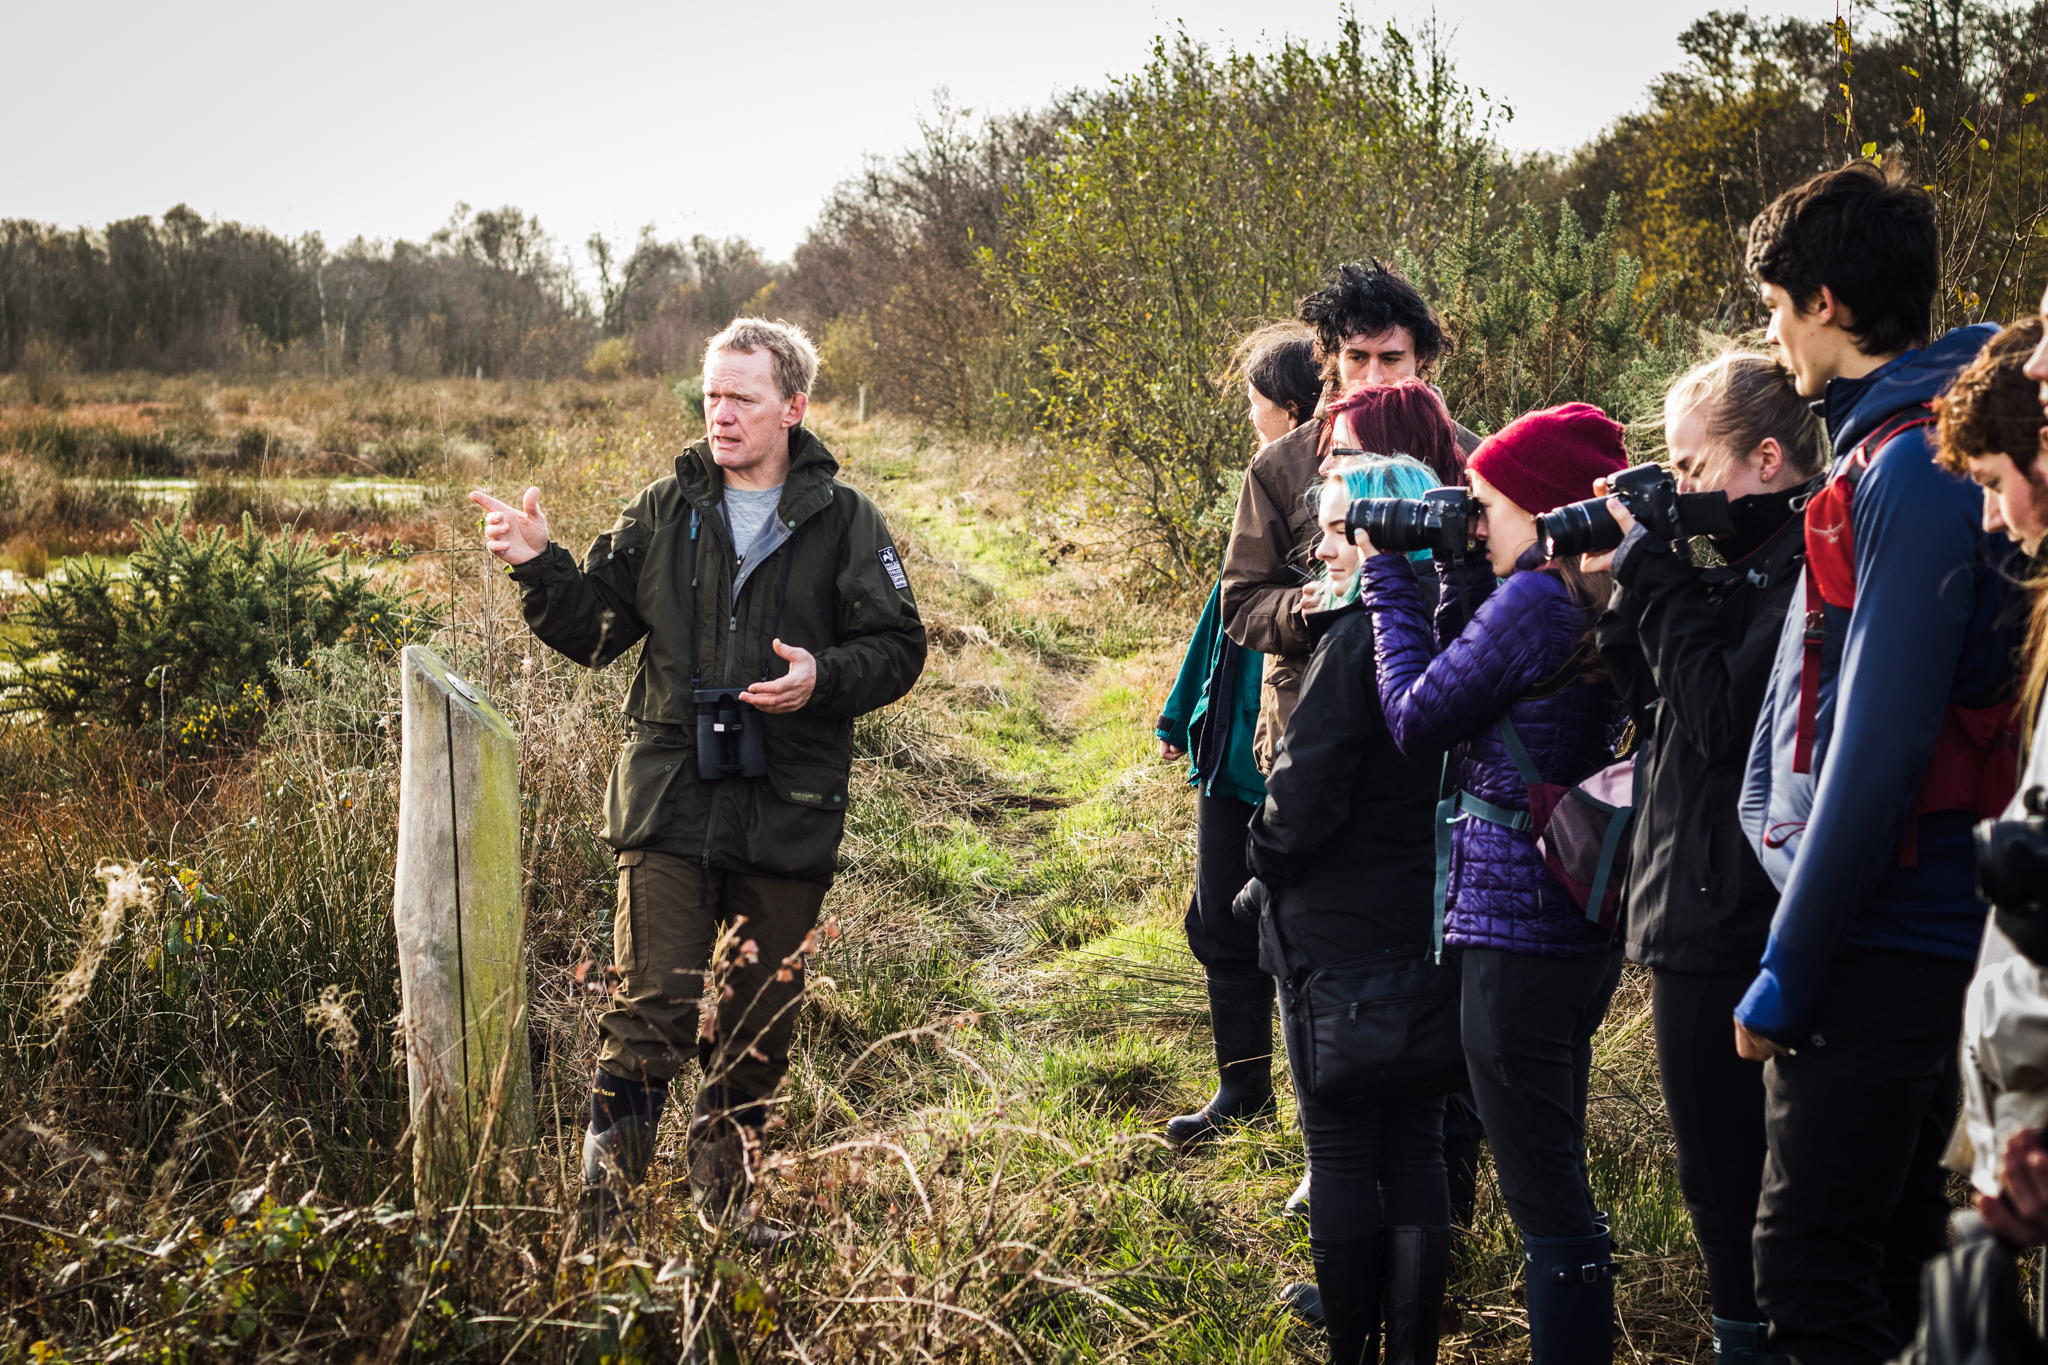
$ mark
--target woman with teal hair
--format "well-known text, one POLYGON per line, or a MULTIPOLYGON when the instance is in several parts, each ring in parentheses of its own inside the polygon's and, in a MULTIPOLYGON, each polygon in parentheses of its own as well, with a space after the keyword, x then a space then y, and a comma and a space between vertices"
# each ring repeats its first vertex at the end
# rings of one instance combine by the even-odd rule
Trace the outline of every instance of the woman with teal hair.
MULTIPOLYGON (((1313 1190, 1308 1216, 1316 1293, 1334 1365, 1376 1361, 1383 1333, 1387 1365, 1433 1364, 1450 1251, 1451 1211, 1444 1148, 1445 1099, 1364 1079, 1364 1071, 1339 1079, 1311 1074, 1311 979, 1317 972, 1406 970, 1456 973, 1434 954, 1434 816, 1443 755, 1402 752, 1379 709, 1373 618, 1358 594, 1362 556, 1346 532, 1347 515, 1355 498, 1417 497, 1439 485, 1431 470, 1406 456, 1365 456, 1335 462, 1319 491, 1317 556, 1324 572, 1303 589, 1303 611, 1315 647, 1260 806, 1249 827, 1248 857, 1256 878, 1239 898, 1240 911, 1258 925, 1262 963, 1277 980, 1313 1190)), ((1397 1004, 1412 1045, 1426 1029, 1456 1031, 1456 1011, 1397 1004)), ((1410 558, 1421 587, 1435 591, 1435 569, 1426 551, 1410 558)), ((1456 1055, 1455 1036, 1438 1049, 1456 1055)))

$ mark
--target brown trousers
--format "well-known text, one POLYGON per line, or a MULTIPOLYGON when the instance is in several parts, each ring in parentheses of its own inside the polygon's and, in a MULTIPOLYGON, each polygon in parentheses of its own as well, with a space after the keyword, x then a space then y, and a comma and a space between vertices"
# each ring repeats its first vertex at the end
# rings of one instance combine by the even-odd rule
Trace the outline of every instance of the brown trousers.
POLYGON ((694 1053, 701 1064, 704 1083, 728 1086, 758 1100, 771 1094, 783 1078, 803 986, 802 966, 793 960, 816 923, 827 887, 824 883, 734 873, 655 851, 633 850, 618 855, 619 881, 613 952, 622 978, 600 1020, 599 1066, 616 1077, 645 1081, 673 1081, 694 1053), (708 979, 721 996, 712 1028, 701 1029, 700 1004, 708 979), (721 930, 744 917, 721 965, 711 961, 721 930))

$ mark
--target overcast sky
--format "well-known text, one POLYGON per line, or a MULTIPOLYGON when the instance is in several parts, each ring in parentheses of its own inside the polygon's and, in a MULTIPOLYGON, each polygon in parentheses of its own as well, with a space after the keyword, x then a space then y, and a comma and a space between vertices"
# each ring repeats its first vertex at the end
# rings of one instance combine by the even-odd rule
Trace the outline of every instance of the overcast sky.
MULTIPOLYGON (((316 229, 335 247, 353 236, 422 238, 445 220, 455 202, 528 209, 562 242, 578 245, 593 229, 624 237, 651 220, 663 236, 745 234, 779 258, 798 241, 825 193, 869 155, 907 146, 939 86, 974 110, 1016 109, 1142 66, 1151 36, 1178 23, 1217 46, 1264 47, 1284 35, 1328 40, 1341 9, 1325 0, 1033 0, 1029 3, 636 3, 455 5, 423 0, 318 5, 230 0, 7 5, 8 78, 0 87, 0 216, 94 225, 187 202, 202 213, 295 234, 316 229)), ((1517 148, 1570 148, 1640 102, 1649 80, 1679 60, 1675 38, 1712 0, 1444 0, 1437 8, 1464 77, 1516 111, 1504 139, 1517 148)), ((1423 4, 1359 11, 1368 23, 1427 18, 1423 4)), ((1832 16, 1834 0, 1789 0, 1761 11, 1832 16)))

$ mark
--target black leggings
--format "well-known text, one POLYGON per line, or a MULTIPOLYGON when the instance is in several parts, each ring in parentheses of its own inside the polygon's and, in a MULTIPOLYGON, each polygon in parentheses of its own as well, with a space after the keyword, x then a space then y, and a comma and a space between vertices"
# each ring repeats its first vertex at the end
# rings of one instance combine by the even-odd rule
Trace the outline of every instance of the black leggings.
POLYGON ((1257 928, 1239 924, 1231 914, 1232 902, 1251 877, 1246 854, 1246 834, 1256 807, 1231 797, 1198 794, 1196 798, 1197 856, 1195 887, 1184 924, 1192 953, 1210 974, 1259 973, 1257 928))
POLYGON ((1307 1148, 1313 1192, 1309 1207, 1311 1237, 1319 1242, 1366 1240, 1383 1227, 1415 1227, 1439 1232, 1451 1228, 1451 1212, 1443 1150, 1444 1098, 1333 1107, 1322 1105, 1306 1092, 1298 1071, 1295 1080, 1298 1115, 1307 1148))
POLYGON ((1762 1320, 1755 1296, 1755 1266, 1752 1241, 1767 1149, 1763 1065, 1741 1059, 1735 1049, 1732 1015, 1754 977, 1755 972, 1685 973, 1657 970, 1652 979, 1652 1004, 1661 1085, 1677 1145, 1679 1183, 1706 1261, 1714 1316, 1751 1323, 1762 1320))
POLYGON ((1583 1238, 1595 1235, 1597 1227, 1587 1171, 1584 1122, 1593 1035, 1603 1018, 1623 965, 1618 949, 1581 957, 1547 957, 1470 947, 1461 948, 1463 1040, 1473 1095, 1489 1141, 1501 1194, 1519 1230, 1529 1238, 1583 1238))

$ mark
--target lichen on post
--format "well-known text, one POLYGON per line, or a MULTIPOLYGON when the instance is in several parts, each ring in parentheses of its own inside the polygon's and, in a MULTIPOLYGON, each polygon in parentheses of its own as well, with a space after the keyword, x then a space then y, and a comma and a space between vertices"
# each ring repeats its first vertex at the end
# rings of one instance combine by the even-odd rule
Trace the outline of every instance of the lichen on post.
POLYGON ((402 652, 402 772, 394 907, 413 1126, 415 1187, 421 1205, 438 1205, 464 1196, 479 1157, 492 1153, 518 1160, 530 1145, 533 1119, 523 947, 518 740, 500 711, 429 649, 410 645, 402 652))

